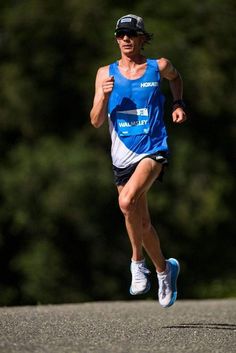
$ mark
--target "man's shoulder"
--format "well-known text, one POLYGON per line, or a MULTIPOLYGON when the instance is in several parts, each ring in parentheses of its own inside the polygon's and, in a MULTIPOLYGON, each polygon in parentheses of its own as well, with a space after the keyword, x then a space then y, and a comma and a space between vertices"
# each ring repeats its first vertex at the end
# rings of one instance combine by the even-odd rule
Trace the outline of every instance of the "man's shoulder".
POLYGON ((161 72, 166 70, 169 66, 170 65, 170 61, 168 59, 164 58, 159 58, 161 59, 157 59, 157 61, 159 69, 161 72))
POLYGON ((155 58, 150 59, 150 58, 148 59, 154 66, 157 65, 160 72, 162 72, 166 70, 169 66, 170 65, 170 61, 168 59, 161 57, 163 58, 159 58, 153 59, 155 58))
POLYGON ((103 66, 98 69, 97 74, 97 75, 101 77, 102 75, 102 77, 106 76, 106 78, 109 74, 109 66, 111 65, 105 65, 107 66, 103 66))

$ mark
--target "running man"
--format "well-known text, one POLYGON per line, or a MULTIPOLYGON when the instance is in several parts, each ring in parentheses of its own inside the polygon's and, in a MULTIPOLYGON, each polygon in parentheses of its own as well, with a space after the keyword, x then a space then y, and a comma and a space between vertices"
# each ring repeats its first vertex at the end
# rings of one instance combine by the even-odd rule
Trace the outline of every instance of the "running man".
POLYGON ((183 91, 183 86, 181 77, 170 61, 164 58, 156 59, 148 59, 141 53, 145 44, 150 42, 152 35, 145 30, 143 18, 130 14, 120 18, 116 23, 115 35, 121 54, 121 58, 112 64, 99 68, 96 77, 94 102, 90 115, 92 125, 98 129, 108 118, 111 140, 111 153, 114 175, 119 195, 118 202, 125 219, 126 227, 132 249, 131 268, 132 279, 130 289, 132 296, 146 293, 150 288, 149 270, 146 266, 143 249, 147 253, 156 269, 159 288, 158 293, 159 301, 162 307, 168 307, 174 304, 177 296, 177 290, 176 283, 180 268, 178 261, 173 258, 166 260, 162 253, 159 238, 151 222, 147 201, 147 193, 155 180, 162 180, 168 161, 168 155, 167 134, 163 119, 164 98, 159 87, 162 79, 168 79, 173 99, 173 107, 172 118, 174 123, 183 123, 186 119, 185 106, 182 99, 183 91))

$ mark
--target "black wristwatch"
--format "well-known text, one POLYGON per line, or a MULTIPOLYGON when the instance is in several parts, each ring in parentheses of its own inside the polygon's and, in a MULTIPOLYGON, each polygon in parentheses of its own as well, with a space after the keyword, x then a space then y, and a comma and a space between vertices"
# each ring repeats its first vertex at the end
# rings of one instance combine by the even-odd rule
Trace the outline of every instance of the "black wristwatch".
POLYGON ((181 99, 177 100, 175 100, 172 105, 172 111, 173 111, 177 108, 179 107, 183 109, 184 111, 186 110, 186 106, 185 102, 181 99))

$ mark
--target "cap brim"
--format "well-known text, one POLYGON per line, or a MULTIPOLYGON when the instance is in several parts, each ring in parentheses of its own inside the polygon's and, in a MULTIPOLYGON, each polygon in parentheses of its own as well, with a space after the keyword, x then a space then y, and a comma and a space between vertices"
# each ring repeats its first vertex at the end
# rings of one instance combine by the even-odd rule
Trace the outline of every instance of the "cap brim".
POLYGON ((131 30, 129 31, 134 31, 138 34, 141 35, 145 35, 145 32, 141 30, 137 30, 137 28, 127 27, 121 26, 123 27, 120 27, 115 30, 115 34, 120 31, 127 30, 127 31, 131 30))

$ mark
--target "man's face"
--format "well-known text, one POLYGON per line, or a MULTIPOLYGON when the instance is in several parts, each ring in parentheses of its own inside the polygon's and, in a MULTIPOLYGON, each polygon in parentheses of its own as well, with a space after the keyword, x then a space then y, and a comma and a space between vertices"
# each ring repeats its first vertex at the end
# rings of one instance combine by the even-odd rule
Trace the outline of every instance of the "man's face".
POLYGON ((117 31, 116 38, 121 51, 121 53, 128 54, 126 55, 135 54, 139 54, 142 47, 144 43, 144 36, 142 35, 137 35, 136 31, 121 30, 117 31))

